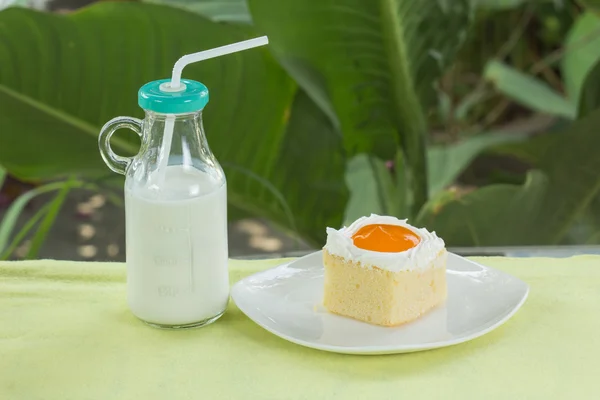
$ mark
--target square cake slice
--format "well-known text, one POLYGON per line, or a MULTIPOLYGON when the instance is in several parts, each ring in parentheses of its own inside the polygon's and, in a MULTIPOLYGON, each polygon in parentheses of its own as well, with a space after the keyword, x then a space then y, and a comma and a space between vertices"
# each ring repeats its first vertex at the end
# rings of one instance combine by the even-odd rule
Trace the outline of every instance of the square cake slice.
POLYGON ((324 305, 330 312, 377 325, 394 326, 414 320, 444 301, 447 297, 446 270, 447 252, 443 241, 433 233, 413 227, 402 220, 391 217, 372 215, 358 220, 349 227, 338 230, 327 228, 328 238, 323 253, 323 259, 325 271, 324 305))

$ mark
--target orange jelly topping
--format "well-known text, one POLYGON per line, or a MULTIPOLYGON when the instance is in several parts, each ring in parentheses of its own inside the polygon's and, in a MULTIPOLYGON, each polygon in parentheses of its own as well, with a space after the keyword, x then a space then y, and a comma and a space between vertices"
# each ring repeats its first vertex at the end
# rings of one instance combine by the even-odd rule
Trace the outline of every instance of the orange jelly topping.
POLYGON ((361 249, 380 252, 400 252, 408 250, 418 245, 421 240, 419 236, 406 227, 394 225, 376 224, 362 226, 352 237, 354 245, 361 249))

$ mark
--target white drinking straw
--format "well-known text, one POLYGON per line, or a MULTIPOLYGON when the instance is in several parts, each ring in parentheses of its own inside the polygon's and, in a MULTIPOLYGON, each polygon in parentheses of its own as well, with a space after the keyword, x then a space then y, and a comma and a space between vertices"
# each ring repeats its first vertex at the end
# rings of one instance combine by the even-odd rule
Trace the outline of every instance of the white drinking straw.
MULTIPOLYGON (((160 89, 166 92, 175 92, 185 90, 185 85, 181 85, 181 77, 183 69, 189 64, 241 51, 268 44, 268 40, 267 36, 263 36, 256 38, 223 46, 208 50, 186 55, 180 58, 175 64, 173 68, 171 82, 166 84, 161 85, 160 89)), ((161 187, 164 181, 166 169, 171 148, 173 132, 174 128, 175 116, 171 114, 166 118, 162 144, 159 157, 158 178, 161 187)))
POLYGON ((261 46, 268 44, 268 40, 267 36, 260 37, 236 43, 223 46, 208 50, 186 55, 180 58, 175 64, 172 71, 172 76, 170 86, 172 90, 179 88, 183 68, 189 64, 241 51, 261 46))

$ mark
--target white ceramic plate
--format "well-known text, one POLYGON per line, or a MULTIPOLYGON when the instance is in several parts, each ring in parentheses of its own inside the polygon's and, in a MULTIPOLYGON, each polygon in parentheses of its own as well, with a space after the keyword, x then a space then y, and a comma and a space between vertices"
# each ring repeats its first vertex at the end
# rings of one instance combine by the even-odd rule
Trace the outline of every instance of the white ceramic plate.
POLYGON ((297 344, 326 351, 353 354, 386 354, 418 351, 448 346, 471 340, 491 331, 504 323, 519 309, 526 299, 529 289, 526 283, 503 272, 489 268, 453 254, 449 254, 447 267, 448 298, 445 304, 431 311, 416 321, 397 327, 379 327, 352 319, 328 313, 321 305, 324 274, 321 251, 248 277, 235 284, 232 290, 232 298, 243 313, 263 328, 280 337, 297 344))

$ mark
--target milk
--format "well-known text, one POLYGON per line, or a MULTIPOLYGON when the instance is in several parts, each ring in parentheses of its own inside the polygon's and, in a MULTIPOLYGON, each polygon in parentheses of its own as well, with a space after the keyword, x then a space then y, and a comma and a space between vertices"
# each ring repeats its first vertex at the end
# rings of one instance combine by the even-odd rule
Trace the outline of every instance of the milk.
POLYGON ((224 312, 229 299, 227 229, 226 186, 224 179, 188 166, 168 166, 159 183, 138 188, 134 182, 126 182, 125 188, 127 263, 127 289, 129 306, 134 315, 147 322, 159 325, 189 325, 216 318, 224 312))

